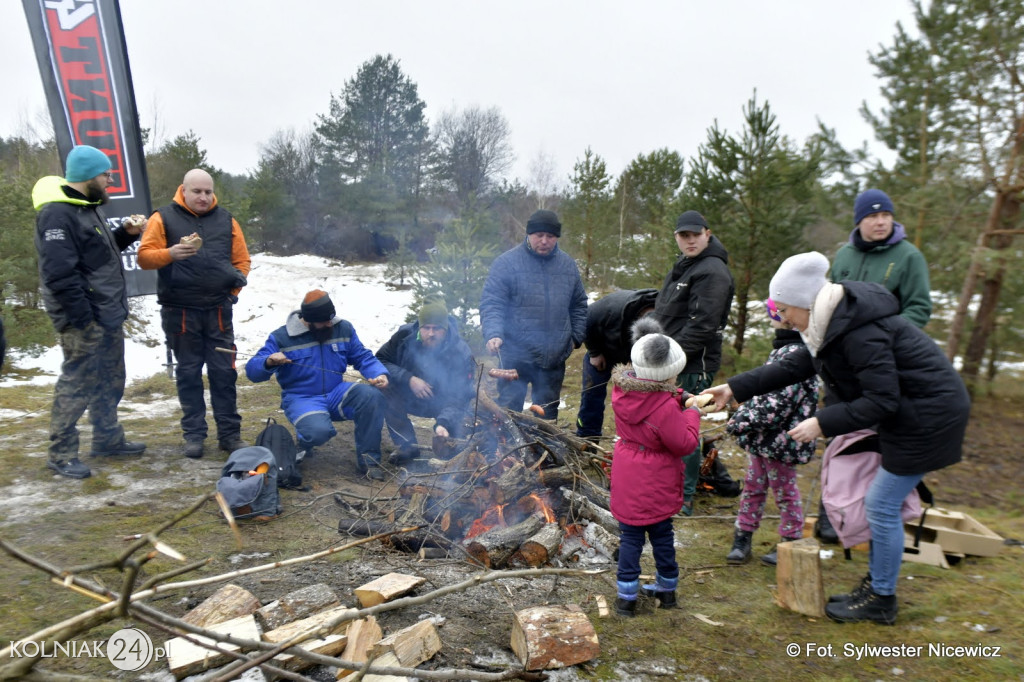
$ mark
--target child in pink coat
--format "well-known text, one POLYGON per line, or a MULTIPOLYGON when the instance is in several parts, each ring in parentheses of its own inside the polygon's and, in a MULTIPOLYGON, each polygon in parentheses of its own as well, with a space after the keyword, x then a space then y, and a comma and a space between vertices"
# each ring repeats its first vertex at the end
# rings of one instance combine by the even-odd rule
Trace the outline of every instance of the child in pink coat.
POLYGON ((679 571, 675 553, 672 518, 681 507, 683 500, 684 467, 683 456, 692 453, 699 443, 700 410, 681 406, 686 395, 674 386, 674 379, 687 362, 679 343, 661 333, 661 327, 651 319, 640 319, 633 328, 632 364, 617 366, 613 372, 613 407, 618 438, 614 448, 611 478, 611 512, 620 525, 620 545, 618 562, 616 612, 627 617, 634 616, 639 588, 640 558, 646 537, 651 541, 657 572, 655 584, 644 586, 645 592, 656 598, 661 608, 675 607, 679 571))

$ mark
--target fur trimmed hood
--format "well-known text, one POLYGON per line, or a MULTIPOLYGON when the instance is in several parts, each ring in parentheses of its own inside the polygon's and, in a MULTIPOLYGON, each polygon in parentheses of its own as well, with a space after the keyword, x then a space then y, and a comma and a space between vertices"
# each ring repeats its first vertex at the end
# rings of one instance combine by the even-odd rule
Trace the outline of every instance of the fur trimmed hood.
POLYGON ((668 392, 675 393, 678 388, 670 381, 657 381, 641 379, 636 376, 631 364, 620 364, 613 367, 611 381, 613 385, 618 386, 624 391, 631 392, 668 392))

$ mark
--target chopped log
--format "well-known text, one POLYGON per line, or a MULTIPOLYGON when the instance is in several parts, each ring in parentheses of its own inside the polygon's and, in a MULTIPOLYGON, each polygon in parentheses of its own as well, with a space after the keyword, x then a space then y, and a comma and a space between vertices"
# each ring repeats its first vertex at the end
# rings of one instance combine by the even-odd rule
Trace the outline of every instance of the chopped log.
POLYGON ((309 616, 322 610, 340 605, 340 600, 338 596, 328 585, 321 583, 307 586, 286 595, 282 598, 266 605, 256 611, 255 615, 264 631, 273 630, 293 621, 309 616))
MULTIPOLYGON (((416 682, 416 678, 401 676, 374 674, 368 674, 360 677, 358 673, 340 670, 337 678, 343 682, 416 682)), ((387 667, 398 667, 399 663, 397 657, 392 653, 386 653, 373 661, 374 666, 387 667)))
POLYGON ((448 558, 449 554, 447 550, 439 548, 425 547, 421 547, 418 553, 419 560, 436 559, 448 558))
POLYGON ((354 589, 354 593, 361 605, 365 608, 387 602, 407 594, 426 581, 425 578, 397 573, 388 573, 360 587, 354 589))
POLYGON ((560 606, 542 606, 527 608, 516 613, 511 640, 511 647, 527 670, 540 670, 566 667, 596 658, 600 653, 598 638, 593 626, 580 607, 574 604, 560 606))
POLYGON ((781 607, 812 617, 824 617, 825 596, 819 555, 820 545, 814 538, 804 538, 799 540, 779 543, 777 549, 776 581, 778 586, 777 602, 781 607))
POLYGON ((182 620, 195 626, 205 628, 214 624, 251 614, 260 608, 260 601, 251 593, 243 588, 233 584, 226 584, 201 603, 183 616, 182 620))
POLYGON ((609 512, 590 501, 587 497, 562 487, 562 494, 568 500, 570 505, 569 516, 570 522, 575 522, 581 518, 599 524, 611 533, 618 535, 618 523, 609 512))
POLYGON ((594 597, 598 612, 598 616, 601 618, 607 618, 610 614, 606 599, 604 595, 596 595, 594 597))
MULTIPOLYGON (((356 609, 343 606, 338 606, 292 622, 272 630, 263 633, 262 640, 275 643, 287 640, 301 633, 319 628, 329 621, 345 613, 357 613, 356 609)), ((334 634, 344 634, 348 628, 351 621, 344 621, 324 631, 321 635, 334 634)))
POLYGON ((611 560, 617 560, 620 543, 619 537, 611 533, 601 525, 597 523, 588 523, 584 529, 583 536, 583 540, 586 545, 592 547, 597 551, 611 560))
POLYGON ((375 659, 387 653, 391 653, 395 655, 402 667, 415 667, 431 658, 440 651, 442 644, 435 625, 430 619, 423 619, 412 625, 396 632, 383 639, 371 648, 370 653, 375 659))
MULTIPOLYGON (((168 640, 163 646, 170 671, 178 680, 211 668, 222 666, 234 659, 231 655, 197 645, 181 637, 168 640)), ((217 633, 244 639, 259 640, 259 631, 253 614, 240 617, 212 625, 206 629, 217 633)), ((199 635, 189 635, 192 639, 215 646, 226 651, 239 651, 239 646, 216 641, 199 635)))
MULTIPOLYGON (((382 631, 373 615, 366 618, 358 620, 351 623, 348 630, 348 641, 341 657, 344 660, 357 663, 365 663, 368 659, 368 653, 371 647, 382 639, 382 631)), ((339 669, 337 678, 341 679, 350 674, 357 671, 351 670, 339 669)))
MULTIPOLYGON (((347 644, 347 635, 332 634, 324 637, 305 641, 296 646, 311 653, 334 657, 341 653, 347 644)), ((272 663, 276 666, 291 671, 300 671, 313 666, 315 663, 299 656, 287 653, 283 653, 274 657, 272 663)))
POLYGON ((534 514, 517 524, 508 527, 494 528, 464 542, 464 546, 468 554, 488 568, 497 568, 503 566, 524 541, 534 535, 546 523, 542 514, 534 514))
POLYGON ((564 536, 563 532, 557 523, 547 523, 535 534, 520 545, 519 552, 525 563, 532 567, 544 565, 556 554, 564 536))

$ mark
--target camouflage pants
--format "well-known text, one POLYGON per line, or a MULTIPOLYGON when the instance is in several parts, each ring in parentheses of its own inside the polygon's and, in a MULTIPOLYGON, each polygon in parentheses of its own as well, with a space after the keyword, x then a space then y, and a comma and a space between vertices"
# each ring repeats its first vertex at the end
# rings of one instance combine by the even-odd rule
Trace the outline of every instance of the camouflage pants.
POLYGON ((126 376, 124 357, 124 338, 123 329, 108 330, 92 322, 86 329, 69 328, 59 334, 64 358, 55 388, 51 414, 49 455, 51 459, 64 459, 77 456, 79 448, 78 421, 87 409, 93 430, 93 446, 120 443, 124 438, 124 431, 117 418, 117 407, 123 395, 126 376))

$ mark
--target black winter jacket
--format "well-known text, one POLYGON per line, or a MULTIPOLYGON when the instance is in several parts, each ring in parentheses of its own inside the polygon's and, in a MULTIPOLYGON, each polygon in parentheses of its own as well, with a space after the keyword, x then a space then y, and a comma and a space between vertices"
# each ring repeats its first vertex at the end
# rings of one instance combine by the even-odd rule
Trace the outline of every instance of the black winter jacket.
POLYGON ((405 393, 406 404, 410 407, 410 413, 420 415, 436 415, 436 422, 452 432, 464 416, 474 394, 473 382, 476 366, 471 350, 459 334, 456 320, 450 316, 446 340, 435 350, 425 349, 418 338, 419 321, 403 325, 376 353, 377 358, 387 370, 390 376, 388 390, 399 390, 405 393), (428 399, 416 398, 409 388, 409 381, 415 375, 432 386, 433 397, 428 399))
POLYGON ((687 355, 687 363, 682 372, 687 374, 706 373, 713 376, 720 367, 723 336, 735 290, 734 280, 728 267, 728 253, 720 241, 712 235, 706 249, 694 258, 680 255, 672 269, 667 275, 656 301, 655 317, 667 334, 677 341, 687 355))
POLYGON ((604 356, 608 372, 616 365, 629 363, 632 345, 631 330, 641 311, 647 308, 653 308, 658 293, 656 289, 614 291, 589 305, 587 311, 585 344, 590 354, 604 356))
POLYGON ((202 248, 192 257, 174 262, 158 270, 158 302, 162 305, 202 309, 213 308, 228 302, 232 290, 246 285, 246 277, 232 266, 232 215, 218 205, 205 214, 198 216, 175 202, 158 209, 164 226, 167 246, 179 243, 181 238, 196 232, 203 238, 202 248))
POLYGON ((117 329, 129 314, 124 273, 120 253, 138 238, 119 227, 111 231, 100 207, 69 186, 60 177, 51 176, 40 179, 33 190, 33 202, 38 211, 35 238, 35 244, 39 257, 39 272, 44 305, 58 333, 72 326, 82 330, 94 321, 107 329, 117 329))
POLYGON ((899 301, 879 283, 843 281, 844 295, 828 323, 822 345, 814 358, 806 348, 775 362, 733 377, 728 383, 739 402, 818 374, 827 386, 827 405, 816 413, 823 435, 831 437, 866 428, 877 428, 881 444, 882 466, 892 474, 905 475, 929 472, 959 462, 970 408, 969 396, 961 379, 934 341, 916 326, 899 315, 899 301))

